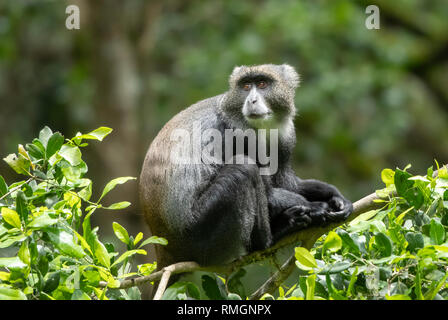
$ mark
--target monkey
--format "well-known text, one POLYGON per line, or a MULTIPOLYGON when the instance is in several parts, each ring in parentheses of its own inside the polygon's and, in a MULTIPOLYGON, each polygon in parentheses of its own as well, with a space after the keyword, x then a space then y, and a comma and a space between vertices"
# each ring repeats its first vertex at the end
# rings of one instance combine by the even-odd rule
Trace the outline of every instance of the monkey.
POLYGON ((159 268, 179 261, 195 261, 203 266, 225 264, 254 251, 266 249, 287 235, 312 226, 322 226, 335 221, 344 221, 353 210, 353 205, 335 186, 315 179, 299 179, 291 166, 291 155, 296 143, 296 135, 293 121, 296 115, 295 92, 300 82, 299 75, 293 67, 287 64, 264 64, 260 65, 235 67, 229 78, 229 88, 225 93, 199 101, 179 113, 166 123, 150 145, 144 160, 139 180, 139 195, 144 216, 152 234, 166 238, 169 243, 165 246, 157 246, 156 253, 159 268), (194 148, 205 148, 213 139, 217 147, 222 146, 223 154, 213 152, 215 162, 206 157, 177 163, 172 150, 179 147, 176 138, 196 134, 202 134, 211 131, 221 133, 195 137, 196 146, 185 142, 179 146, 188 154, 194 153, 194 148), (247 136, 243 136, 244 149, 227 142, 235 142, 241 134, 230 135, 226 132, 248 132, 248 130, 278 132, 264 136, 258 135, 251 144, 247 136), (269 171, 257 151, 249 154, 248 149, 254 143, 258 150, 270 148, 270 159, 277 158, 277 165, 269 171), (193 126, 200 123, 199 129, 193 126))

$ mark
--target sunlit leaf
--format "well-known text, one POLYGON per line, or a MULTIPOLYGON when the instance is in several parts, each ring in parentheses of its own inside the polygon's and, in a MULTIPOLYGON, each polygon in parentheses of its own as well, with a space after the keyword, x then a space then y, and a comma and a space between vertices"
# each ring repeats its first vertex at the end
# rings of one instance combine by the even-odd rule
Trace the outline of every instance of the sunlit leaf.
POLYGON ((72 166, 76 166, 80 164, 82 160, 81 159, 82 154, 78 147, 69 145, 63 145, 58 153, 61 157, 68 161, 72 166))
POLYGON ((130 206, 131 204, 131 203, 127 201, 125 201, 121 202, 115 203, 109 206, 103 206, 103 209, 116 210, 124 209, 130 206))
POLYGON ((85 254, 81 246, 77 245, 75 242, 74 236, 66 231, 60 229, 52 228, 46 230, 47 236, 48 234, 50 240, 62 253, 75 258, 81 258, 85 256, 85 254))
POLYGON ((445 230, 442 224, 433 219, 432 218, 430 225, 430 238, 432 243, 438 245, 442 244, 444 242, 445 238, 445 230))
POLYGON ((25 294, 20 290, 18 289, 14 289, 6 287, 0 287, 0 300, 27 300, 27 298, 25 294))
POLYGON ((161 237, 153 236, 151 236, 151 237, 142 242, 139 246, 140 248, 148 244, 154 244, 167 245, 168 243, 169 242, 165 239, 161 237))
POLYGON ((115 234, 119 240, 126 244, 129 244, 129 237, 128 233, 125 228, 120 225, 119 223, 115 222, 113 222, 112 225, 113 225, 113 229, 115 234))
POLYGON ((39 140, 46 149, 49 140, 53 134, 52 130, 47 126, 45 126, 39 133, 39 140))
POLYGON ((125 260, 126 259, 136 254, 146 255, 147 253, 146 251, 141 249, 136 249, 138 250, 131 250, 127 251, 120 256, 112 265, 112 267, 119 264, 125 260))
POLYGON ((22 156, 24 155, 19 154, 18 156, 15 154, 10 154, 5 158, 3 159, 13 170, 19 174, 28 175, 31 162, 26 158, 22 156))
POLYGON ((332 231, 330 231, 327 236, 324 242, 323 246, 323 250, 327 250, 331 252, 336 252, 342 248, 342 240, 336 232, 332 231))
POLYGON ((306 248, 300 247, 296 247, 295 250, 296 265, 301 269, 304 270, 312 270, 313 268, 317 268, 317 264, 313 256, 306 248))
POLYGON ((392 170, 387 168, 387 169, 382 170, 381 174, 381 178, 384 183, 385 183, 386 187, 392 184, 394 184, 394 178, 395 172, 392 170))
POLYGON ((99 202, 102 198, 119 184, 122 184, 130 180, 134 180, 137 178, 133 177, 120 177, 112 180, 108 183, 106 185, 98 201, 99 202))
POLYGON ((16 211, 6 207, 2 207, 4 208, 1 208, 1 214, 4 220, 10 225, 19 229, 21 228, 21 221, 19 216, 17 212, 16 211))

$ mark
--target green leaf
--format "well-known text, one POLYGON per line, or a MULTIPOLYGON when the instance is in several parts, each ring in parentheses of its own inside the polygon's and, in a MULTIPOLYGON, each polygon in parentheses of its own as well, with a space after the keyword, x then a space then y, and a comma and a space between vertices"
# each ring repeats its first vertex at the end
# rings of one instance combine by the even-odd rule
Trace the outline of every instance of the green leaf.
POLYGON ((13 270, 18 270, 26 268, 27 267, 26 263, 25 265, 17 255, 16 257, 12 257, 0 258, 0 267, 7 268, 13 270))
POLYGON ((47 229, 46 233, 49 237, 50 240, 55 247, 61 251, 62 253, 75 258, 81 258, 85 256, 85 254, 81 246, 77 245, 75 242, 74 236, 66 231, 54 228, 49 228, 51 229, 47 229))
POLYGON ((22 220, 25 221, 25 224, 28 220, 28 210, 26 202, 24 193, 21 191, 20 190, 17 194, 16 199, 16 208, 17 212, 22 220))
POLYGON ((89 180, 89 179, 85 179, 89 181, 87 185, 88 186, 86 186, 78 192, 79 197, 86 201, 90 200, 90 198, 92 194, 92 181, 89 180))
POLYGON ((27 227, 34 229, 38 229, 46 227, 54 224, 58 222, 58 219, 51 218, 48 214, 49 213, 45 212, 35 218, 29 223, 28 223, 27 227))
POLYGON ((337 232, 337 233, 341 238, 345 248, 348 248, 352 253, 359 254, 360 252, 360 250, 358 246, 352 238, 349 233, 342 229, 338 229, 337 232))
POLYGON ((347 291, 348 296, 353 296, 355 294, 354 291, 355 283, 358 278, 357 276, 358 272, 358 266, 356 266, 356 267, 352 274, 350 278, 350 281, 348 286, 347 291))
POLYGON ((25 234, 21 233, 18 235, 14 236, 10 236, 2 237, 2 239, 0 241, 0 248, 5 248, 9 247, 17 242, 20 242, 26 239, 27 236, 25 234))
POLYGON ((72 295, 71 300, 91 300, 91 299, 86 293, 79 289, 75 289, 72 295))
POLYGON ((33 143, 31 144, 26 144, 26 150, 28 151, 29 155, 33 157, 38 160, 43 159, 45 154, 45 149, 41 142, 37 139, 34 139, 33 143))
POLYGON ((143 233, 141 232, 139 232, 135 238, 133 243, 135 247, 140 241, 141 241, 143 237, 143 233))
POLYGON ((124 261, 126 259, 136 254, 146 255, 148 253, 144 250, 140 249, 135 249, 137 250, 131 250, 127 251, 120 256, 112 265, 111 267, 113 267, 124 261))
POLYGON ((244 268, 240 268, 238 271, 233 273, 228 279, 226 283, 229 292, 236 293, 240 297, 246 298, 246 292, 245 287, 242 282, 241 279, 245 276, 247 272, 244 268))
POLYGON ((112 225, 115 234, 119 240, 126 244, 129 244, 129 237, 128 233, 125 228, 120 225, 119 223, 115 222, 114 221, 112 225))
POLYGON ((387 293, 385 296, 387 300, 413 300, 408 295, 398 294, 390 296, 387 293))
POLYGON ((335 252, 336 252, 342 248, 342 240, 336 232, 332 231, 330 231, 327 236, 325 240, 323 245, 323 249, 324 251, 327 250, 334 253, 335 252))
POLYGON ((431 242, 436 245, 439 245, 443 243, 445 239, 445 230, 442 224, 433 219, 432 218, 430 225, 430 232, 429 230, 431 242))
POLYGON ((102 198, 119 184, 122 184, 130 180, 134 180, 137 178, 133 177, 120 177, 112 180, 108 183, 107 184, 104 189, 99 200, 98 199, 98 203, 102 198))
POLYGON ((8 192, 8 187, 3 177, 0 174, 0 197, 4 195, 8 192))
POLYGON ((60 271, 55 271, 57 272, 51 272, 46 274, 44 278, 44 284, 43 291, 49 293, 50 293, 56 289, 59 285, 60 277, 60 271))
POLYGON ((410 188, 401 195, 407 200, 410 205, 415 207, 415 209, 419 209, 424 203, 424 196, 420 189, 416 188, 410 188))
POLYGON ((414 183, 413 181, 409 181, 408 178, 410 178, 412 175, 407 172, 397 169, 395 172, 394 178, 394 182, 397 192, 400 196, 404 196, 407 190, 408 190, 413 187, 414 183))
POLYGON ((39 140, 46 149, 48 142, 50 138, 53 134, 52 130, 47 126, 46 126, 40 131, 39 136, 39 140))
POLYGON ((324 266, 325 267, 320 270, 319 270, 318 274, 332 274, 339 273, 351 267, 352 264, 350 262, 344 261, 339 261, 332 264, 328 264, 324 266))
POLYGON ((49 158, 58 151, 60 150, 64 142, 64 137, 58 132, 56 133, 55 133, 49 138, 48 143, 46 147, 46 157, 49 158))
POLYGON ((143 274, 144 275, 148 275, 152 273, 157 267, 157 263, 156 262, 152 263, 142 264, 137 266, 139 273, 143 274))
POLYGON ((316 274, 311 274, 313 275, 308 276, 306 280, 307 289, 306 292, 305 299, 308 300, 314 300, 314 296, 316 280, 316 274))
POLYGON ((423 248, 424 246, 424 239, 422 234, 421 233, 417 233, 409 232, 405 234, 405 239, 407 240, 408 244, 407 250, 412 251, 410 252, 417 250, 415 249, 423 248))
POLYGON ((151 236, 151 237, 147 239, 141 244, 140 244, 139 248, 140 248, 148 244, 156 244, 167 245, 168 243, 169 242, 165 239, 161 237, 153 236, 151 236))
POLYGON ((387 168, 383 170, 382 170, 381 174, 381 178, 384 183, 385 183, 386 187, 392 184, 394 184, 394 178, 395 172, 392 170, 387 168))
POLYGON ((115 203, 111 205, 106 207, 101 207, 104 209, 114 210, 118 210, 126 208, 130 206, 131 204, 131 203, 127 201, 125 201, 121 202, 115 203))
POLYGON ((74 166, 71 165, 71 164, 66 161, 62 161, 58 163, 59 168, 60 167, 63 174, 69 181, 78 183, 78 181, 88 170, 87 166, 85 162, 81 160, 81 161, 78 165, 74 166))
POLYGON ((295 250, 296 265, 301 269, 304 270, 311 270, 318 267, 316 262, 314 258, 311 254, 306 248, 300 247, 296 247, 295 250))
POLYGON ((10 225, 19 229, 21 228, 21 221, 19 216, 17 212, 9 208, 5 207, 4 206, 1 210, 1 213, 4 220, 10 225))
POLYGON ((30 257, 30 250, 29 250, 27 241, 23 241, 21 246, 18 252, 18 256, 22 262, 23 262, 27 265, 30 265, 31 260, 30 257))
POLYGON ((391 239, 386 235, 384 233, 380 232, 380 233, 375 234, 375 243, 378 247, 380 251, 381 251, 383 256, 390 256, 392 253, 393 244, 391 239))
POLYGON ((13 170, 19 174, 27 175, 29 174, 29 170, 31 163, 27 158, 20 154, 18 156, 15 154, 10 154, 5 158, 3 159, 13 170))
POLYGON ((90 253, 93 258, 93 253, 90 246, 87 242, 85 238, 75 231, 74 232, 74 233, 81 244, 82 247, 90 253))
POLYGON ((242 300, 241 296, 240 296, 237 294, 233 293, 229 293, 227 296, 227 300, 242 300))
POLYGON ((436 287, 425 294, 425 300, 433 300, 438 292, 444 287, 446 282, 448 278, 448 273, 446 273, 443 277, 443 278, 438 281, 436 287))
POLYGON ((0 287, 0 300, 27 300, 27 298, 26 296, 21 290, 9 288, 7 287, 0 287))
POLYGON ((218 281, 222 284, 221 280, 218 278, 214 278, 208 275, 204 275, 201 277, 202 283, 202 288, 203 288, 206 295, 212 300, 225 300, 227 296, 228 295, 224 292, 226 291, 221 288, 220 287, 218 281))
POLYGON ((184 282, 180 281, 175 283, 168 288, 166 290, 162 298, 164 300, 174 300, 178 299, 180 295, 185 294, 189 295, 188 296, 198 300, 200 299, 200 292, 198 288, 194 283, 190 282, 184 282))
POLYGON ((423 293, 422 295, 421 277, 420 269, 418 263, 417 266, 415 276, 415 287, 414 291, 418 300, 424 300, 423 293))
POLYGON ((110 258, 107 250, 103 243, 100 242, 98 238, 95 238, 94 243, 94 254, 100 264, 107 268, 110 268, 110 258))
POLYGON ((76 136, 71 140, 76 140, 77 143, 80 143, 82 139, 90 139, 102 141, 103 139, 113 131, 113 129, 106 127, 100 127, 86 134, 76 136))
POLYGON ((61 157, 68 161, 72 166, 76 166, 80 164, 82 160, 81 157, 82 156, 81 152, 78 147, 69 145, 63 145, 58 153, 61 157))

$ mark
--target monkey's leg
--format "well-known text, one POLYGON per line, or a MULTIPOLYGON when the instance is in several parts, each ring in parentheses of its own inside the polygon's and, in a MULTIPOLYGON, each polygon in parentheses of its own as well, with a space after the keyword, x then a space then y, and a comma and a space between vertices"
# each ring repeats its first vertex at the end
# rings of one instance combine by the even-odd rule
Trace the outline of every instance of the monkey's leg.
POLYGON ((229 261, 251 251, 268 247, 272 242, 269 220, 269 213, 264 185, 256 165, 240 164, 229 164, 222 167, 218 174, 202 192, 198 195, 193 207, 196 222, 188 232, 193 241, 195 250, 191 253, 199 264, 215 264, 229 261))

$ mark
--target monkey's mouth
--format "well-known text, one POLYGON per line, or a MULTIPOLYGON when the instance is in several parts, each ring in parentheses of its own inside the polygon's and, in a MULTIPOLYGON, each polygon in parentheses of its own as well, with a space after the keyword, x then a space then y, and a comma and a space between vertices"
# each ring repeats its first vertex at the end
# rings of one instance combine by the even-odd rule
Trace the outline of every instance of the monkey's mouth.
POLYGON ((264 113, 260 114, 252 113, 253 114, 249 114, 245 117, 250 120, 264 120, 269 118, 270 117, 270 113, 264 113))

